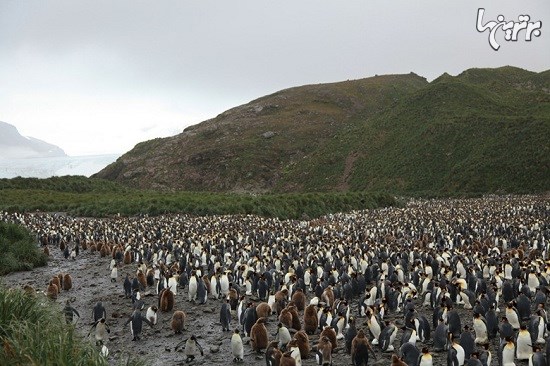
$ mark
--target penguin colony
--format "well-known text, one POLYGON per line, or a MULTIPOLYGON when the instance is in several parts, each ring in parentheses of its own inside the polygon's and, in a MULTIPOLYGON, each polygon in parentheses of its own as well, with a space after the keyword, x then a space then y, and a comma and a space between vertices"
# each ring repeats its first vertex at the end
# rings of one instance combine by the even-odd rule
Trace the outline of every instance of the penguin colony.
MULTIPOLYGON (((188 311, 204 308, 214 306, 216 315, 211 318, 224 342, 219 349, 225 363, 281 365, 364 365, 375 364, 420 366, 439 365, 547 365, 550 349, 547 307, 547 293, 550 277, 549 234, 550 201, 546 197, 526 196, 507 196, 460 200, 411 200, 402 208, 389 208, 331 215, 310 221, 288 221, 250 216, 191 217, 184 215, 99 219, 77 219, 62 215, 1 213, 0 219, 25 225, 36 234, 40 243, 51 256, 60 253, 68 261, 78 261, 81 255, 105 257, 107 282, 126 299, 128 310, 121 322, 107 312, 108 304, 99 301, 109 294, 100 295, 93 309, 77 309, 94 316, 90 321, 97 345, 107 356, 113 322, 123 332, 122 351, 125 343, 137 343, 154 337, 159 328, 175 337, 163 339, 162 360, 210 362, 200 359, 208 357, 207 329, 194 326, 188 311)), ((75 278, 65 274, 44 279, 44 292, 54 301, 60 301, 61 289, 74 293, 75 278)), ((79 314, 74 307, 66 314, 79 314)))

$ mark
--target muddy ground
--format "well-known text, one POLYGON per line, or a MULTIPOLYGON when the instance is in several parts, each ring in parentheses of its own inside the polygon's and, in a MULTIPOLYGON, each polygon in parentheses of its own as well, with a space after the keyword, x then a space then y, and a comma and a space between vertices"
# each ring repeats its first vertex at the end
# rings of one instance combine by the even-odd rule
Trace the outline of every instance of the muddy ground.
MULTIPOLYGON (((151 365, 184 365, 185 355, 181 352, 176 352, 174 348, 179 341, 194 334, 204 349, 204 356, 199 356, 192 364, 219 365, 227 365, 232 364, 230 345, 231 332, 222 332, 219 320, 220 300, 209 299, 206 305, 194 305, 186 300, 187 289, 179 289, 176 298, 175 310, 183 310, 188 316, 187 329, 182 335, 175 335, 170 326, 172 312, 159 314, 158 324, 153 328, 145 325, 141 340, 134 342, 130 333, 130 327, 124 324, 132 312, 131 300, 125 298, 122 284, 125 273, 134 274, 137 266, 133 264, 120 267, 118 281, 111 284, 109 266, 110 258, 101 258, 97 252, 81 251, 76 260, 65 260, 59 248, 50 248, 51 256, 48 266, 25 272, 15 273, 5 276, 2 281, 9 287, 29 285, 40 291, 45 291, 48 282, 51 277, 60 273, 70 273, 73 279, 73 288, 68 291, 62 291, 56 302, 61 310, 68 298, 71 302, 73 307, 79 311, 81 317, 75 325, 84 337, 91 328, 93 307, 97 301, 102 301, 106 308, 111 338, 108 343, 110 364, 115 365, 133 355, 138 356, 151 365)), ((339 341, 339 346, 334 355, 334 366, 351 365, 351 357, 346 353, 344 341, 339 341)), ((255 353, 249 345, 245 345, 245 365, 265 365, 264 355, 255 353)), ((391 365, 391 352, 383 353, 375 347, 378 361, 370 360, 368 365, 391 365)), ((145 299, 146 306, 157 304, 157 299, 153 289, 148 289, 145 299)), ((471 311, 459 309, 463 323, 472 326, 471 311)), ((446 353, 434 354, 434 365, 446 365, 446 353)), ((277 319, 273 314, 269 319, 268 329, 271 334, 275 334, 277 319)), ((418 298, 417 309, 431 321, 431 310, 422 307, 418 298)), ((387 319, 394 319, 397 325, 403 324, 402 314, 390 314, 387 319)), ((493 364, 497 365, 496 341, 493 341, 490 349, 493 355, 493 364)), ((314 356, 302 361, 304 365, 317 365, 314 356)), ((393 346, 398 350, 402 334, 400 329, 393 346)), ((311 345, 317 344, 318 335, 310 337, 311 345)), ((355 302, 352 306, 352 316, 357 314, 357 306, 355 302)), ((357 322, 359 328, 363 327, 364 318, 359 318, 357 322)), ((236 317, 233 313, 232 329, 237 326, 236 317)), ((93 333, 88 338, 90 342, 94 342, 93 333)), ((422 342, 416 342, 419 348, 423 347, 422 342)), ((430 348, 431 341, 426 344, 430 348)))

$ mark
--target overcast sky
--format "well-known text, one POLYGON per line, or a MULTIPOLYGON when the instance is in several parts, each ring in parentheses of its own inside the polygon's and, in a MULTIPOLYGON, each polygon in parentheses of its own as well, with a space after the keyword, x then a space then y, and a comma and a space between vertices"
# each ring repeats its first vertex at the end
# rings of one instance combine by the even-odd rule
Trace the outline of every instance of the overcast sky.
POLYGON ((0 120, 15 125, 23 135, 35 137, 56 144, 72 156, 126 152, 140 141, 177 134, 186 127, 217 115, 225 110, 278 90, 299 85, 355 79, 381 74, 414 72, 431 80, 445 72, 456 75, 468 68, 511 65, 538 72, 550 69, 550 1, 408 0, 313 0, 187 1, 89 0, 0 0, 0 120), (520 14, 530 15, 532 21, 542 21, 541 35, 526 43, 523 32, 517 42, 505 42, 500 30, 501 49, 494 51, 489 45, 488 32, 480 33, 475 29, 478 7, 486 8, 485 21, 495 20, 500 13, 508 20, 517 20, 520 14))

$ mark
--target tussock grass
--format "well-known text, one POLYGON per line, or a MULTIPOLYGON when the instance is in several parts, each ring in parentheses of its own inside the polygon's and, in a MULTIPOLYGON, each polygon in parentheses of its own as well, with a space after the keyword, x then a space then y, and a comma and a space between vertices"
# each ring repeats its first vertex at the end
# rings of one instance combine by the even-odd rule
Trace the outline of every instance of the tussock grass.
MULTIPOLYGON (((74 326, 65 324, 62 313, 56 304, 52 302, 42 295, 31 293, 18 289, 9 289, 0 285, 0 365, 38 365, 42 366, 55 365, 79 366, 90 365, 109 365, 108 361, 100 353, 98 348, 78 334, 74 326)), ((143 361, 132 359, 119 362, 132 366, 144 365, 143 361)))
POLYGON ((30 270, 36 267, 47 265, 47 256, 37 247, 37 242, 27 230, 17 225, 0 222, 0 275, 4 275, 11 272, 30 270))

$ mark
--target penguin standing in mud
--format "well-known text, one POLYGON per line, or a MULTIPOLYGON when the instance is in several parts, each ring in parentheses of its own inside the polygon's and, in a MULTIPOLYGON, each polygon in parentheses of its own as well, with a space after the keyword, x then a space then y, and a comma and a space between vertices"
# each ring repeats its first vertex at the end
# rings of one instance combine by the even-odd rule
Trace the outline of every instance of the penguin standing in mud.
POLYGON ((396 337, 397 333, 397 327, 393 324, 388 322, 385 327, 381 332, 379 338, 379 344, 383 352, 392 352, 394 349, 393 343, 396 337))
POLYGON ((416 346, 409 342, 403 344, 400 348, 399 353, 401 355, 401 359, 408 365, 416 365, 420 357, 420 352, 416 346))
POLYGON ((545 356, 540 347, 538 346, 534 346, 533 348, 533 352, 529 359, 528 364, 530 366, 547 366, 547 358, 545 357, 550 357, 550 355, 545 356))
POLYGON ((487 324, 486 323, 485 319, 478 313, 474 313, 473 323, 473 327, 475 334, 475 341, 474 339, 475 344, 484 344, 488 342, 487 324))
POLYGON ((280 351, 285 351, 286 349, 286 345, 290 342, 292 338, 291 339, 290 333, 287 327, 285 327, 280 321, 277 325, 277 331, 275 340, 279 341, 278 342, 278 348, 282 350, 280 351))
POLYGON ((231 347, 233 358, 233 362, 243 362, 244 358, 244 349, 242 339, 239 333, 239 332, 238 328, 236 328, 231 338, 231 347))
POLYGON ((142 315, 140 310, 136 309, 130 317, 124 324, 125 325, 131 322, 131 327, 132 341, 136 341, 140 340, 140 336, 142 331, 143 323, 144 321, 152 327, 153 327, 153 323, 149 321, 146 317, 142 315))
POLYGON ((348 354, 351 354, 351 348, 353 340, 357 334, 358 333, 356 327, 355 322, 355 318, 351 317, 350 316, 349 322, 349 326, 345 334, 345 340, 346 350, 348 354))
POLYGON ((316 358, 318 365, 327 366, 332 366, 332 350, 333 350, 331 341, 326 337, 320 337, 317 347, 316 358))
POLYGON ((448 328, 443 319, 440 319, 438 324, 435 330, 433 338, 433 348, 435 352, 441 352, 447 350, 447 346, 448 328))
POLYGON ((505 343, 502 344, 501 357, 502 366, 515 366, 514 357, 515 359, 515 352, 516 348, 514 343, 512 339, 508 337, 505 342, 505 343))
POLYGON ((258 319, 257 312, 256 314, 256 309, 253 303, 249 303, 245 311, 242 319, 244 332, 245 332, 245 336, 250 336, 251 332, 251 330, 256 323, 258 319))
POLYGON ((118 267, 116 263, 115 262, 112 266, 110 277, 111 282, 113 283, 117 281, 118 275, 118 267))
POLYGON ((93 318, 94 322, 96 322, 100 320, 101 318, 106 319, 107 317, 106 310, 101 301, 97 302, 93 309, 93 318))
POLYGON ((226 300, 222 305, 220 311, 220 322, 222 326, 222 331, 229 331, 230 329, 231 315, 231 311, 229 301, 227 298, 226 300))
POLYGON ((527 360, 531 357, 532 353, 532 345, 531 334, 529 333, 525 324, 521 324, 519 333, 518 333, 516 341, 516 358, 519 360, 527 360))
POLYGON ((127 298, 131 298, 132 296, 133 291, 132 290, 132 283, 129 278, 129 276, 130 275, 126 274, 125 279, 123 283, 123 287, 126 299, 127 298))
POLYGON ((65 316, 66 323, 68 324, 72 324, 74 319, 74 315, 76 315, 79 319, 80 317, 80 316, 77 310, 70 305, 70 300, 66 300, 66 304, 64 308, 63 307, 63 312, 65 316))
POLYGON ((268 334, 267 329, 265 325, 266 322, 266 318, 259 318, 251 329, 250 336, 250 342, 253 350, 259 353, 261 349, 267 348, 268 344, 268 334))
POLYGON ((188 298, 189 302, 193 302, 197 300, 197 295, 198 283, 197 276, 193 270, 193 273, 190 278, 189 280, 188 289, 188 298))
POLYGON ((158 324, 157 323, 158 318, 157 316, 158 308, 155 306, 149 306, 146 312, 146 318, 154 325, 158 324))
POLYGON ((533 343, 542 344, 546 343, 544 336, 546 329, 547 324, 544 317, 542 315, 542 311, 538 310, 531 318, 529 325, 529 331, 530 331, 533 343))
POLYGON ((369 342, 367 337, 366 337, 364 332, 361 328, 357 334, 357 336, 353 339, 351 347, 351 354, 352 362, 357 366, 364 366, 368 365, 369 351, 373 354, 373 358, 376 360, 377 358, 375 353, 369 342))
POLYGON ((89 336, 91 332, 95 327, 95 333, 96 345, 103 345, 104 341, 106 341, 108 336, 108 333, 110 333, 110 329, 106 323, 106 322, 105 318, 101 318, 93 324, 92 327, 88 333, 88 337, 89 336))
POLYGON ((183 340, 176 345, 175 350, 177 351, 181 345, 185 343, 185 347, 184 351, 186 356, 186 358, 185 362, 188 363, 192 362, 198 354, 199 352, 202 357, 204 354, 202 347, 198 342, 195 336, 193 334, 190 338, 186 339, 183 340))
POLYGON ((181 334, 186 328, 185 329, 186 319, 186 313, 180 310, 178 310, 173 313, 171 321, 171 328, 175 333, 176 334, 181 334))
POLYGON ((199 306, 200 305, 206 304, 207 299, 208 295, 207 289, 205 283, 203 279, 199 277, 198 279, 197 277, 197 291, 196 295, 199 306))

